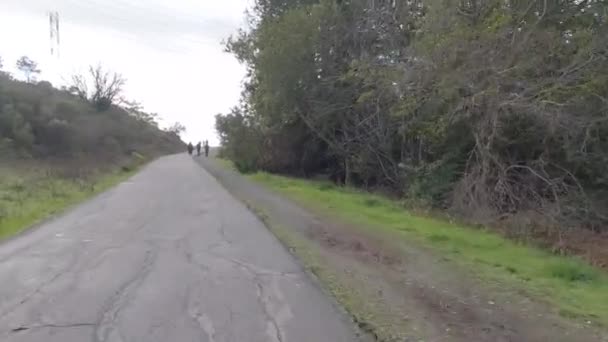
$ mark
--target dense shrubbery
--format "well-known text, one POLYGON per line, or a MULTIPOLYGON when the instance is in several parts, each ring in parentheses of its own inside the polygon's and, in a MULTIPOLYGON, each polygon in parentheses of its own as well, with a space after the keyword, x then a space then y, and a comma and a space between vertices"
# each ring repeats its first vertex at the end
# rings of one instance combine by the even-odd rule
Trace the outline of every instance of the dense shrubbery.
POLYGON ((8 74, 0 74, 0 162, 6 163, 10 160, 37 159, 60 160, 87 160, 97 166, 111 164, 130 157, 136 152, 147 157, 152 157, 177 151, 182 148, 182 143, 177 135, 160 130, 153 121, 153 117, 134 108, 129 111, 114 104, 101 111, 94 103, 63 90, 56 89, 49 83, 44 81, 34 84, 13 80, 8 74))
POLYGON ((251 27, 227 41, 227 48, 249 67, 249 76, 244 89, 242 105, 226 115, 218 115, 217 124, 225 154, 244 170, 262 170, 305 175, 324 173, 341 182, 358 186, 387 188, 407 198, 436 207, 453 210, 468 218, 484 222, 525 217, 524 223, 565 228, 584 227, 595 230, 605 229, 608 211, 608 21, 608 6, 604 0, 516 1, 458 1, 436 0, 398 1, 366 0, 258 0, 252 15, 251 27))

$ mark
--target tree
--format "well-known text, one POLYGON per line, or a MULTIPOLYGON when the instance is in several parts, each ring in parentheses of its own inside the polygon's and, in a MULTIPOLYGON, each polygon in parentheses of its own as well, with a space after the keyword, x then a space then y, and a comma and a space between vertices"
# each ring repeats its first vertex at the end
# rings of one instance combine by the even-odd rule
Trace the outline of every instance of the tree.
POLYGON ((608 180, 604 171, 608 162, 608 33, 608 18, 604 1, 471 0, 467 1, 289 0, 256 0, 250 30, 241 30, 227 41, 226 47, 249 70, 239 108, 215 118, 225 155, 248 168, 287 173, 329 173, 352 185, 387 189, 430 206, 450 208, 468 218, 490 221, 533 212, 559 227, 581 226, 597 229, 608 225, 608 206, 598 198, 608 198, 608 180))
POLYGON ((7 77, 7 76, 10 77, 9 73, 2 70, 4 66, 4 62, 1 56, 0 57, 0 76, 7 77))
POLYGON ((41 70, 37 68, 39 67, 37 63, 26 56, 22 56, 16 63, 17 68, 24 74, 28 83, 34 81, 35 81, 36 75, 40 74, 41 70))
POLYGON ((177 136, 179 136, 186 131, 186 127, 180 123, 178 122, 175 123, 164 130, 177 136))
POLYGON ((90 66, 87 75, 77 74, 72 76, 72 83, 68 90, 73 94, 89 101, 96 107, 98 111, 104 111, 110 108, 110 106, 120 104, 122 101, 121 95, 126 81, 121 74, 105 70, 99 65, 95 67, 90 66))
POLYGON ((89 95, 88 84, 87 80, 85 76, 81 74, 72 75, 71 85, 67 88, 68 92, 74 95, 79 97, 84 100, 89 100, 89 95))
POLYGON ((95 68, 91 67, 88 69, 93 81, 93 91, 91 96, 91 100, 99 110, 104 110, 108 108, 118 100, 120 100, 120 96, 122 92, 122 88, 126 81, 120 74, 114 72, 104 71, 100 65, 95 68))

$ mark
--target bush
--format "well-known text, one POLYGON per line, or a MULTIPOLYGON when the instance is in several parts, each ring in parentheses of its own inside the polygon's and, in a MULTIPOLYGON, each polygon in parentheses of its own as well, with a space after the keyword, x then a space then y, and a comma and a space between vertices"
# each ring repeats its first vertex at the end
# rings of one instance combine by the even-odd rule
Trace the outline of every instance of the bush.
POLYGON ((16 81, 6 76, 0 75, 0 148, 5 158, 10 152, 14 157, 28 155, 41 159, 50 158, 71 159, 87 157, 101 164, 105 161, 116 161, 131 156, 131 151, 138 151, 148 156, 155 156, 180 151, 183 144, 177 136, 161 131, 154 122, 141 120, 124 109, 113 105, 107 107, 104 112, 98 113, 96 107, 87 101, 70 93, 53 88, 47 81, 33 84, 16 81))

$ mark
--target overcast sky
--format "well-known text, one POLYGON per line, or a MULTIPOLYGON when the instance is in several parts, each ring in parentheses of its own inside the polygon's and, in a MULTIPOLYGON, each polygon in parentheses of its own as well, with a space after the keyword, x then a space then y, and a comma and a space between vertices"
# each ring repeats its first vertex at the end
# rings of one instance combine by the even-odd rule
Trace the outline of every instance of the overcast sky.
POLYGON ((19 76, 14 67, 16 59, 25 54, 38 62, 42 73, 39 78, 51 81, 56 86, 62 85, 72 74, 84 71, 88 65, 101 64, 124 75, 127 80, 126 97, 143 103, 146 111, 160 113, 162 125, 167 126, 174 122, 180 122, 188 128, 183 139, 194 142, 207 139, 216 144, 217 140, 214 128, 214 114, 226 112, 238 102, 241 82, 246 70, 230 55, 223 52, 221 41, 244 25, 244 12, 250 0, 0 0, 0 55, 4 61, 5 69, 19 76), (59 54, 51 54, 48 11, 57 11, 60 17, 60 39, 59 54))

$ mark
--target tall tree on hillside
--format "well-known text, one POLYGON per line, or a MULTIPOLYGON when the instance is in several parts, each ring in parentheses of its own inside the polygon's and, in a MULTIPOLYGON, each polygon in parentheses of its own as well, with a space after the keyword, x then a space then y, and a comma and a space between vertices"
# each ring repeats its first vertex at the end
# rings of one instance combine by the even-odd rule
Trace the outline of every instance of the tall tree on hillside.
POLYGON ((118 104, 123 100, 121 96, 126 80, 121 74, 106 70, 100 65, 95 67, 90 66, 87 75, 77 74, 72 76, 72 84, 69 88, 70 92, 93 103, 99 111, 103 111, 109 109, 112 104, 118 104))
POLYGON ((40 74, 41 70, 37 68, 39 67, 37 63, 26 56, 22 56, 16 63, 17 68, 24 74, 28 83, 35 80, 37 74, 40 74))
POLYGON ((89 72, 93 81, 93 91, 91 99, 98 109, 103 110, 107 109, 118 100, 120 100, 120 96, 122 92, 122 88, 126 81, 121 74, 104 70, 99 64, 96 68, 90 67, 89 72))
POLYGON ((182 124, 178 122, 177 122, 173 124, 173 125, 166 129, 167 132, 172 133, 178 136, 182 134, 182 133, 186 131, 186 127, 182 124))

